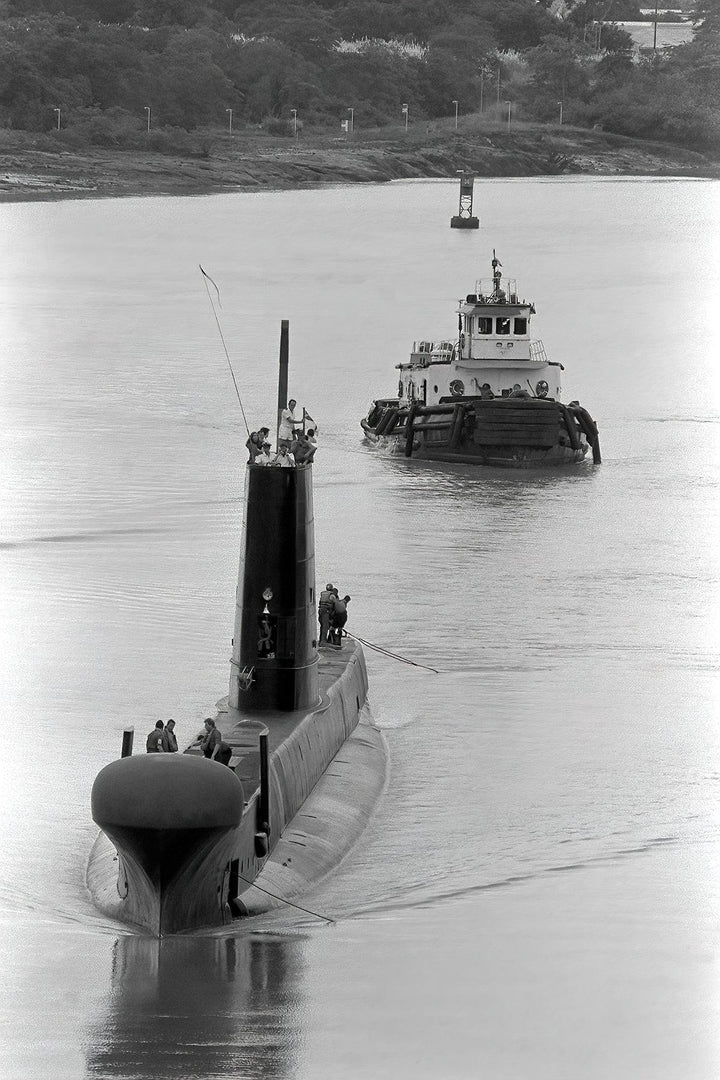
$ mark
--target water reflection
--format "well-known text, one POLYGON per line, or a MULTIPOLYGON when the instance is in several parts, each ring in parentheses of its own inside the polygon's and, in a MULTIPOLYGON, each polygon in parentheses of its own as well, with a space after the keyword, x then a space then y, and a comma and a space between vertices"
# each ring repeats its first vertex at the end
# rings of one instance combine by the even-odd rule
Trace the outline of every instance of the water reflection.
POLYGON ((113 949, 108 1015, 91 1030, 86 1051, 88 1076, 119 1078, 179 1080, 232 1076, 267 1078, 295 1076, 295 1053, 299 1037, 300 941, 296 938, 274 938, 269 936, 155 939, 135 936, 118 937, 113 949))

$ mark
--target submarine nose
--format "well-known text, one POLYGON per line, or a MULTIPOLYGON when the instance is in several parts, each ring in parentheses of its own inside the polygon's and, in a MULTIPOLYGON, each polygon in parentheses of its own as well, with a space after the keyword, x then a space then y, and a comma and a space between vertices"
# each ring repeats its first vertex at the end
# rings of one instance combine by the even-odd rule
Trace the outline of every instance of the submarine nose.
POLYGON ((159 935, 178 932, 211 919, 219 897, 211 860, 226 836, 232 836, 242 820, 244 801, 242 784, 230 768, 200 756, 180 754, 151 754, 114 760, 99 772, 92 789, 91 806, 93 819, 108 837, 119 855, 117 893, 124 902, 127 917, 159 935), (198 886, 207 878, 211 896, 198 886))
POLYGON ((95 779, 91 799, 92 818, 102 828, 169 830, 190 829, 220 829, 236 827, 242 818, 244 802, 242 784, 230 768, 199 756, 182 754, 150 754, 118 759, 105 766, 95 779))

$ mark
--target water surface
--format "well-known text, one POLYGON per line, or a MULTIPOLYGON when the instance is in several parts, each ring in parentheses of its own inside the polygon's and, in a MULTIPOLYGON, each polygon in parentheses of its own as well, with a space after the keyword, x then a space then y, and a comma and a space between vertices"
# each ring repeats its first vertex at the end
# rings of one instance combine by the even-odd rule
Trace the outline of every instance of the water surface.
POLYGON ((720 188, 716 182, 570 179, 477 182, 478 235, 449 230, 457 185, 438 182, 197 198, 2 205, 0 564, 1 695, 5 736, 1 798, 0 962, 3 970, 1 1077, 292 1077, 491 1077, 495 1080, 705 1080, 720 1073, 717 966, 719 461, 718 323, 720 188), (250 426, 272 422, 280 319, 291 320, 291 392, 321 424, 315 491, 318 575, 351 594, 350 630, 439 671, 435 675, 370 651, 371 703, 392 755, 389 789, 356 850, 305 902, 333 924, 288 909, 227 932, 156 943, 106 921, 91 905, 82 877, 93 838, 88 796, 96 772, 119 752, 122 729, 134 723, 138 739, 171 714, 186 742, 227 687, 246 433, 198 264, 219 284, 221 322, 250 426), (362 446, 358 421, 372 396, 390 394, 413 339, 453 336, 456 300, 488 273, 492 248, 538 310, 538 329, 552 358, 564 364, 565 399, 578 398, 599 421, 604 464, 565 471, 509 472, 384 459, 362 446))

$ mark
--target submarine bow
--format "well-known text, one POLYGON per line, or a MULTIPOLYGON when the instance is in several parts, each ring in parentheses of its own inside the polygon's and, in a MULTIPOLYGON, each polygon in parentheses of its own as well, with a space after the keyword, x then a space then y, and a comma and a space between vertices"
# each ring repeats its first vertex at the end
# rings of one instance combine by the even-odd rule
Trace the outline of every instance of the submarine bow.
POLYGON ((128 916, 158 934, 175 932, 194 924, 213 921, 218 903, 215 875, 199 872, 209 859, 215 862, 225 842, 229 843, 243 816, 243 788, 235 774, 224 766, 193 754, 150 754, 114 760, 99 772, 92 789, 91 806, 93 819, 114 844, 118 854, 118 895, 128 897, 128 916))

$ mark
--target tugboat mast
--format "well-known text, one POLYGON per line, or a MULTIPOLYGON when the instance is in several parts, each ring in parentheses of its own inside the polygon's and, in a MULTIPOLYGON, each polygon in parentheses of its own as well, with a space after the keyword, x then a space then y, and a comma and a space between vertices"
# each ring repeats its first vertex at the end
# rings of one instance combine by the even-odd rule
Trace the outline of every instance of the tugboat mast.
POLYGON ((493 275, 493 298, 497 301, 505 301, 505 292, 500 288, 500 284, 502 276, 501 270, 499 269, 502 265, 497 258, 495 249, 493 249, 492 267, 493 275))

